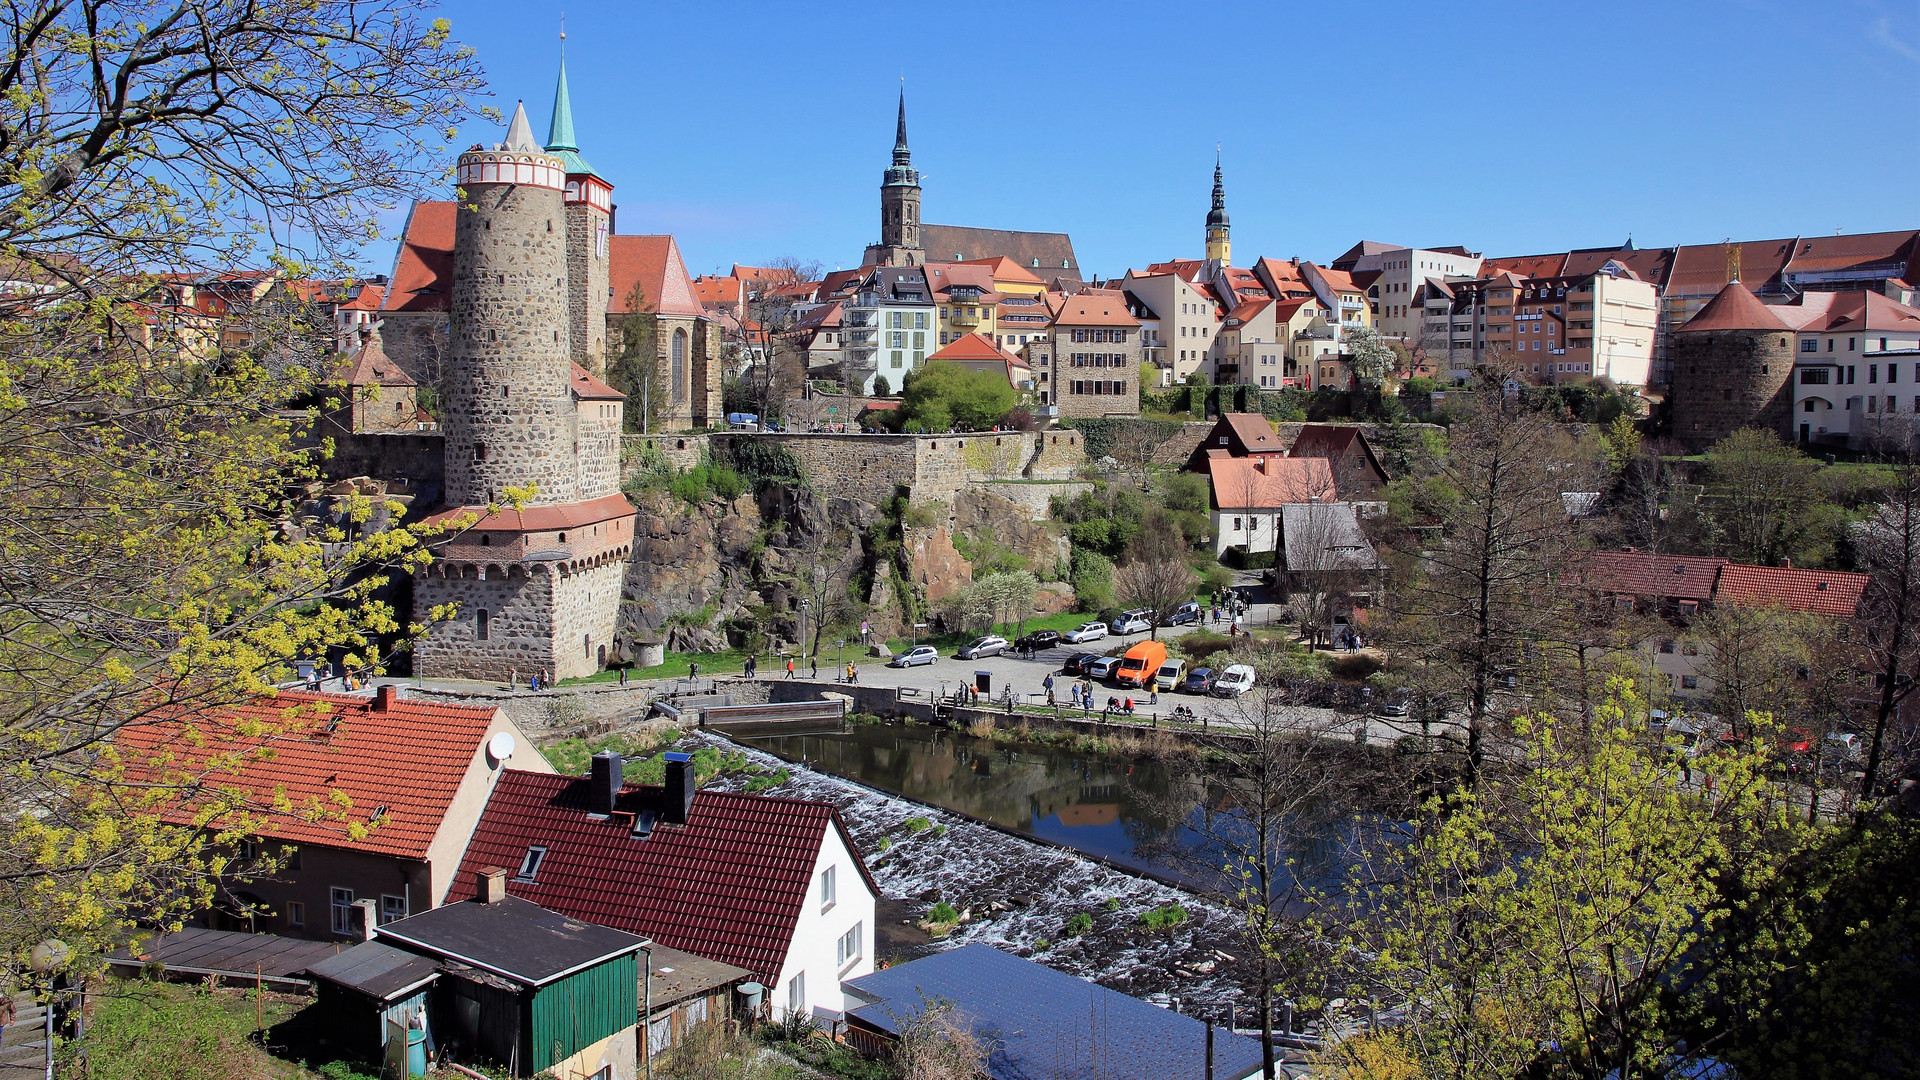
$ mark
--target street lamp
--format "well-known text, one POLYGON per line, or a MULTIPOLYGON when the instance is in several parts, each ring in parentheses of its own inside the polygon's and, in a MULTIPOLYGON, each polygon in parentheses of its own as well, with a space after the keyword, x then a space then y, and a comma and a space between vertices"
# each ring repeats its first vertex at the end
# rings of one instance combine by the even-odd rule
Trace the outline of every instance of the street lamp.
POLYGON ((836 638, 836 645, 838 652, 840 671, 844 678, 846 667, 844 657, 845 638, 836 638))
POLYGON ((801 666, 805 666, 807 658, 807 618, 809 603, 809 599, 804 597, 799 600, 800 610, 800 643, 802 647, 801 666))

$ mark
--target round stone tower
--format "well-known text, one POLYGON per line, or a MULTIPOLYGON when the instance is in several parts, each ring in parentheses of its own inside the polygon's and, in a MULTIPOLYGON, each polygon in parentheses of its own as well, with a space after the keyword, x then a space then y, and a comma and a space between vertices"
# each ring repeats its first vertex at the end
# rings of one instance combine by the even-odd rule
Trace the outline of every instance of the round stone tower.
POLYGON ((452 505, 478 505, 504 499, 508 488, 538 487, 533 504, 569 503, 577 498, 576 413, 571 391, 571 344, 562 330, 570 325, 564 162, 533 140, 523 106, 517 108, 504 142, 492 149, 473 148, 458 158, 457 176, 464 195, 457 216, 451 296, 449 353, 443 385, 446 501, 452 505))
POLYGON ((1673 334, 1670 350, 1673 371, 1670 401, 1673 434, 1691 450, 1701 451, 1740 428, 1757 427, 1790 437, 1792 390, 1790 378, 1795 360, 1793 328, 1737 280, 1729 284, 1673 334))

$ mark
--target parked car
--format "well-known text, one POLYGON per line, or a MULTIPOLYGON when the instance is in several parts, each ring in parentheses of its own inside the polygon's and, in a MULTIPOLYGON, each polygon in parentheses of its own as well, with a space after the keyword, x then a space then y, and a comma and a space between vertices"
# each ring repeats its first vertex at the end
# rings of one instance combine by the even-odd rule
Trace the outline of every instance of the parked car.
POLYGON ((1021 647, 1037 651, 1058 646, 1062 641, 1062 636, 1060 632, 1052 630, 1040 630, 1028 634, 1019 639, 1016 644, 1021 647))
POLYGON ((1097 622, 1090 622, 1064 634, 1062 640, 1072 644, 1079 644, 1099 640, 1108 635, 1108 628, 1105 623, 1097 622))
POLYGON ((1097 658, 1086 666, 1084 673, 1089 679, 1097 681, 1106 681, 1113 676, 1121 661, 1119 657, 1103 656, 1097 658))
POLYGON ((1245 692, 1255 685, 1255 671, 1250 665, 1234 664, 1227 667, 1214 682, 1211 693, 1218 697, 1233 697, 1245 692))
POLYGON ((1204 695, 1211 692, 1216 674, 1213 669, 1205 667, 1191 669, 1187 674, 1182 688, 1186 693, 1204 695))
POLYGON ((1172 692, 1184 682, 1187 672, 1185 661, 1175 657, 1162 664, 1155 677, 1155 688, 1161 692, 1172 692))
POLYGON ((1378 715, 1385 717, 1404 717, 1410 714, 1411 695, 1403 691, 1394 691, 1386 696, 1379 705, 1376 711, 1378 715))
POLYGON ((1177 607, 1167 616, 1162 625, 1167 626, 1173 626, 1197 623, 1201 615, 1201 605, 1196 602, 1188 602, 1177 607))
POLYGON ((1062 672, 1071 675, 1084 675, 1089 664, 1101 658, 1100 654, 1088 652, 1080 652, 1072 655, 1065 661, 1062 667, 1062 672))
POLYGON ((1149 619, 1152 612, 1144 609, 1139 609, 1121 613, 1113 618, 1109 626, 1112 633, 1120 636, 1151 631, 1152 625, 1149 619))
POLYGON ((887 665, 892 667, 905 668, 934 663, 939 657, 937 649, 930 645, 920 645, 912 648, 896 656, 887 665))
POLYGON ((978 659, 998 655, 1006 651, 1010 644, 1006 638, 996 635, 988 635, 979 638, 957 652, 956 657, 962 659, 978 659))

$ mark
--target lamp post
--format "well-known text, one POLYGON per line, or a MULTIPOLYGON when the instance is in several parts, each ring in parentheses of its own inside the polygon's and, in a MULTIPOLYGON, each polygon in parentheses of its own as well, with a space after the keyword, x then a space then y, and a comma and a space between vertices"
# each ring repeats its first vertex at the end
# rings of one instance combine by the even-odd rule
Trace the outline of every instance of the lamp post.
POLYGON ((802 648, 801 667, 805 667, 807 658, 807 622, 808 610, 810 602, 808 598, 802 597, 799 602, 800 608, 800 643, 802 648))
POLYGON ((846 670, 844 656, 845 638, 836 638, 836 645, 838 652, 838 660, 842 677, 844 678, 846 670))

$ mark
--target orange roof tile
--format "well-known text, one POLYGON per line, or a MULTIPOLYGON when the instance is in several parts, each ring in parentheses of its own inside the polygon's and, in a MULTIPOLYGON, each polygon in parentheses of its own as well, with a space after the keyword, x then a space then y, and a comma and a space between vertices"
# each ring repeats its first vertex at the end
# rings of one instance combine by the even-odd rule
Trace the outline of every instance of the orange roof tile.
POLYGON ((1683 332, 1745 330, 1789 330, 1789 325, 1776 310, 1758 300, 1743 283, 1736 281, 1727 284, 1704 306, 1679 329, 1683 332))
POLYGON ((1127 309, 1123 293, 1101 291, 1084 293, 1065 298, 1056 317, 1056 323, 1071 326, 1138 326, 1139 322, 1127 309))
POLYGON ((609 258, 610 314, 628 314, 628 297, 637 284, 640 288, 648 311, 660 314, 703 316, 707 312, 697 296, 674 238, 670 235, 615 235, 610 237, 609 258))
POLYGON ((590 400, 624 400, 625 395, 594 376, 579 364, 575 363, 570 365, 572 374, 571 390, 577 399, 590 400))
POLYGON ((693 279, 692 284, 696 297, 705 306, 729 305, 734 306, 744 303, 746 296, 745 281, 732 277, 702 277, 693 279))
POLYGON ((993 280, 1003 282, 1016 282, 1024 284, 1044 284, 1043 280, 1011 258, 1004 255, 991 258, 963 261, 953 265, 972 265, 985 266, 990 269, 993 280))
POLYGON ((339 305, 339 310, 354 310, 379 311, 384 300, 385 290, 382 286, 367 284, 360 287, 353 299, 339 305))
MULTIPOLYGON (((267 755, 247 762, 237 774, 212 772, 206 786, 245 794, 247 813, 265 815, 264 836, 305 844, 326 845, 406 858, 425 858, 464 776, 480 758, 497 710, 413 700, 394 694, 386 711, 378 710, 376 697, 286 692, 248 704, 198 715, 191 722, 169 721, 123 729, 115 743, 145 770, 160 773, 204 771, 213 755, 253 751, 267 755), (350 839, 348 821, 364 826, 378 808, 385 808, 378 825, 361 840, 350 839), (274 732, 270 737, 245 734, 247 728, 263 724, 274 732), (313 811, 341 810, 346 821, 328 820, 313 811), (272 811, 281 795, 293 810, 272 811), (343 809, 336 801, 335 792, 350 801, 343 809)), ((201 798, 187 798, 170 817, 185 822, 202 804, 201 798)))
POLYGON ((1866 574, 1835 571, 1729 564, 1721 569, 1715 600, 1739 606, 1750 607, 1781 606, 1801 612, 1839 618, 1852 618, 1856 614, 1870 579, 1866 574))
POLYGON ((479 519, 466 530, 488 532, 493 531, 536 532, 579 527, 631 516, 636 512, 624 495, 616 494, 591 501, 555 505, 529 506, 522 510, 504 507, 489 515, 485 506, 455 507, 443 510, 427 518, 428 524, 438 524, 462 515, 473 514, 479 519))
POLYGON ((1214 505, 1223 510, 1273 508, 1288 504, 1332 500, 1338 496, 1329 461, 1325 458, 1245 457, 1220 456, 1211 460, 1209 469, 1214 505))
POLYGON ((349 386, 379 386, 410 387, 418 384, 384 354, 378 333, 367 333, 360 345, 341 365, 336 374, 336 379, 349 386))
POLYGON ((406 312, 448 310, 458 204, 450 201, 416 201, 409 215, 388 287, 384 293, 382 310, 406 312))

